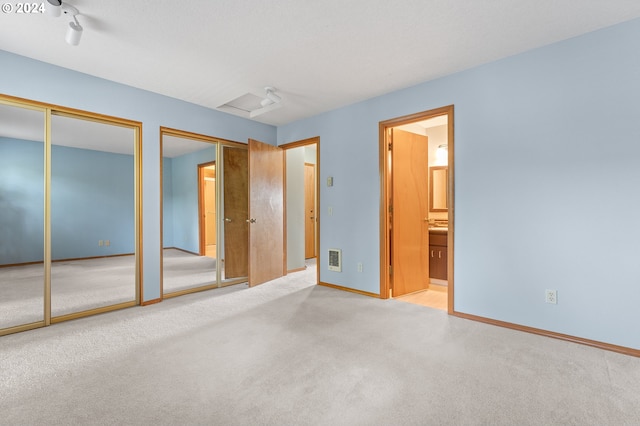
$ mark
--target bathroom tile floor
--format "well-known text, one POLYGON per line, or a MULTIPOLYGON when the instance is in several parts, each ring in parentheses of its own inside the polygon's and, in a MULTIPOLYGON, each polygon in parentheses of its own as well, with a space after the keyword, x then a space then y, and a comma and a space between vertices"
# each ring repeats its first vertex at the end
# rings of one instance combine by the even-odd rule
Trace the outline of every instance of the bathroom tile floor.
POLYGON ((397 300, 429 307, 446 311, 448 303, 448 287, 440 285, 431 284, 429 289, 394 298, 397 300))

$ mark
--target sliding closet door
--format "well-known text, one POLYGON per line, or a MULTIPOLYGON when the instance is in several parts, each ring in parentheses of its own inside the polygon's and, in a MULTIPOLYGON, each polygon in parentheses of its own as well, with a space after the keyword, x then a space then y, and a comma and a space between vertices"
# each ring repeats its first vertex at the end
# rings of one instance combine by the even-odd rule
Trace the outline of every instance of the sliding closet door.
POLYGON ((217 139, 209 136, 164 127, 160 129, 162 181, 162 285, 164 297, 172 297, 188 293, 247 282, 248 258, 248 182, 248 153, 246 145, 217 139))
POLYGON ((45 114, 43 109, 31 109, 0 102, 0 335, 12 328, 29 324, 38 323, 43 326, 44 316, 45 273, 44 262, 45 184, 45 114))
POLYGON ((51 315, 53 320, 67 319, 70 315, 135 304, 137 298, 136 243, 136 134, 135 128, 113 124, 104 120, 88 119, 68 114, 52 115, 51 122, 51 250, 52 255, 51 278, 51 315))
POLYGON ((197 290, 217 287, 217 266, 218 262, 216 238, 217 233, 216 212, 217 144, 194 136, 187 137, 178 132, 171 132, 163 130, 161 134, 162 154, 162 188, 163 248, 162 252, 163 264, 163 296, 169 297, 197 290))

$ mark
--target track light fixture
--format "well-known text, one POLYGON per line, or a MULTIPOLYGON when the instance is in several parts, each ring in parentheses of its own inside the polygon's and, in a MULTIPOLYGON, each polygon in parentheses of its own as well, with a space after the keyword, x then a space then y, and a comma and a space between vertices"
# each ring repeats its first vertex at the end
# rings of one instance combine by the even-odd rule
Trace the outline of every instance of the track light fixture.
POLYGON ((58 17, 63 14, 70 17, 71 19, 69 23, 65 39, 68 44, 75 46, 79 44, 83 32, 83 28, 78 21, 76 16, 81 13, 74 6, 67 4, 63 4, 62 0, 48 0, 45 4, 45 13, 50 16, 54 17, 58 17))

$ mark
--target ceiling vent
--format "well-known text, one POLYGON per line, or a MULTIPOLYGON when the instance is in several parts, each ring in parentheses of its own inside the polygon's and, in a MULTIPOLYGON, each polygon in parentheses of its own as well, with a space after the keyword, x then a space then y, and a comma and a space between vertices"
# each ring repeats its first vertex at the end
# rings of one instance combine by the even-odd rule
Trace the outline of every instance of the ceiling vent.
POLYGON ((229 101, 224 104, 217 107, 218 110, 247 118, 253 118, 281 107, 282 105, 282 98, 275 93, 275 89, 271 87, 265 87, 265 94, 261 95, 251 92, 244 94, 229 101))

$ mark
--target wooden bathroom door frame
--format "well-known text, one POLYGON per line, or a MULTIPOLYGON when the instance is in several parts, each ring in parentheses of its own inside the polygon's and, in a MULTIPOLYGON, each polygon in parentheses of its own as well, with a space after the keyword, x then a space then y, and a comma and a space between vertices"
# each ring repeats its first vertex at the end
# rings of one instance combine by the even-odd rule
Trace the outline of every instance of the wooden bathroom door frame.
POLYGON ((450 315, 454 312, 454 242, 455 226, 454 222, 455 214, 454 181, 454 105, 443 107, 379 122, 379 159, 381 196, 380 209, 380 298, 385 299, 389 298, 392 278, 392 255, 390 247, 391 242, 390 229, 391 214, 390 209, 392 205, 391 195, 392 181, 392 168, 390 163, 389 146, 391 128, 441 116, 447 116, 448 150, 448 197, 449 203, 448 214, 448 260, 447 264, 448 276, 448 297, 447 310, 450 315))

